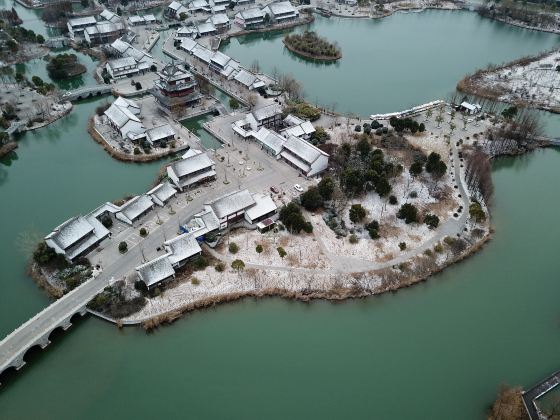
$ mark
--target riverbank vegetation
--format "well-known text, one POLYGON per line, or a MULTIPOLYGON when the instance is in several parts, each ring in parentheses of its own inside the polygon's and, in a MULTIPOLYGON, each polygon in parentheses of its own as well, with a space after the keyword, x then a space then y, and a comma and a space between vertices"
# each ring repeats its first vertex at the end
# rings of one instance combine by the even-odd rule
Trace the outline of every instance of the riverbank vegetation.
POLYGON ((79 63, 78 57, 74 54, 59 54, 48 58, 48 63, 46 67, 49 75, 52 79, 59 80, 74 77, 86 72, 87 68, 83 64, 79 63))
POLYGON ((522 400, 522 390, 518 387, 511 387, 503 384, 499 389, 497 398, 491 408, 488 416, 488 420, 527 420, 528 418, 522 400))
POLYGON ((285 105, 283 109, 283 113, 284 117, 290 114, 294 115, 300 118, 305 120, 314 121, 318 120, 321 116, 321 112, 319 109, 304 101, 296 100, 288 100, 285 105))
POLYGON ((505 0, 500 2, 493 2, 481 5, 478 9, 478 13, 480 16, 526 27, 553 32, 558 32, 557 4, 553 1, 549 7, 548 3, 536 4, 538 3, 517 2, 509 0, 505 0))
POLYGON ((342 56, 340 48, 335 43, 331 43, 313 31, 306 31, 301 34, 298 33, 286 35, 283 41, 285 46, 291 51, 302 56, 318 60, 329 61, 340 59, 342 56))
POLYGON ((145 297, 138 293, 134 296, 131 296, 127 288, 124 280, 119 280, 110 286, 106 287, 103 291, 94 297, 87 305, 92 310, 114 319, 119 319, 130 315, 140 310, 146 305, 147 301, 145 297))

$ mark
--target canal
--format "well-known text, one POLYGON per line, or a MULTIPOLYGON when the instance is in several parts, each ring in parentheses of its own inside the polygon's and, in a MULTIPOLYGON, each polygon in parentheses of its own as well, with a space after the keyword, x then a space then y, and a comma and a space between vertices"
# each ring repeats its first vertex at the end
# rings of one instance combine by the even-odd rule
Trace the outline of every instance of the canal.
MULTIPOLYGON (((0 389, 0 419, 86 419, 138 417, 177 418, 187 415, 199 419, 230 418, 377 418, 482 419, 501 382, 528 386, 560 367, 560 354, 557 208, 560 204, 556 179, 560 165, 560 150, 550 149, 515 158, 494 161, 495 198, 493 205, 494 238, 479 254, 420 285, 392 294, 334 304, 327 302, 300 303, 274 299, 243 301, 188 315, 171 326, 146 335, 140 328, 118 329, 90 316, 56 337, 46 351, 32 355, 23 371, 9 377, 0 389)), ((315 24, 335 32, 345 55, 337 72, 277 51, 279 61, 271 62, 259 52, 273 50, 276 39, 233 40, 225 51, 247 64, 256 56, 265 70, 274 65, 290 70, 305 85, 309 97, 336 98, 339 109, 365 114, 395 110, 448 94, 462 75, 488 63, 510 59, 557 45, 558 37, 526 31, 484 20, 467 13, 430 12, 395 16, 379 22, 318 19, 315 24), (464 38, 475 38, 479 44, 475 50, 466 49, 464 38), (350 63, 352 45, 365 52, 350 63), (356 74, 363 80, 362 89, 354 92, 356 74), (407 39, 423 51, 407 47, 407 39), (372 44, 383 53, 371 54, 372 44), (338 84, 353 88, 339 90, 338 84)), ((49 303, 25 273, 30 245, 68 217, 91 210, 100 203, 147 190, 162 163, 124 164, 111 159, 86 133, 87 120, 104 98, 79 103, 70 115, 41 130, 22 135, 17 152, 0 163, 1 268, 0 333, 2 337, 49 303)), ((546 114, 548 133, 560 134, 560 118, 546 114)), ((336 38, 321 30, 321 35, 336 38)))

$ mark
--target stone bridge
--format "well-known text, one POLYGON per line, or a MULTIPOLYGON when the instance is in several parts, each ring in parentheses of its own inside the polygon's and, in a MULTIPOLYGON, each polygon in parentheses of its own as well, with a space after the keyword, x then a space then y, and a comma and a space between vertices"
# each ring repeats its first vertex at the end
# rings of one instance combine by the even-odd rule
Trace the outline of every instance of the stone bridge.
POLYGON ((71 325, 71 318, 78 314, 85 315, 87 311, 86 306, 89 301, 109 284, 109 278, 102 273, 97 277, 87 281, 51 304, 32 318, 20 326, 0 342, 0 374, 11 368, 18 370, 26 364, 25 355, 31 349, 37 346, 43 349, 50 343, 50 336, 57 329, 67 330, 71 325))
POLYGON ((74 101, 88 98, 105 94, 112 92, 112 87, 109 85, 99 85, 97 86, 92 86, 80 88, 67 92, 62 95, 62 101, 74 101))

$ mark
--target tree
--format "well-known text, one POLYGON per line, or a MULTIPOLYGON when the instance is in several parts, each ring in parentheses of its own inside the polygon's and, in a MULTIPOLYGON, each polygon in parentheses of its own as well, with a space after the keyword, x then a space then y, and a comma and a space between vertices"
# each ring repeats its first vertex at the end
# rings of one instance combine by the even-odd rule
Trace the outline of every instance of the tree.
POLYGON ((399 245, 399 249, 402 251, 406 250, 407 244, 406 246, 406 242, 400 242, 399 245))
POLYGON ((439 218, 437 215, 431 214, 426 214, 424 217, 424 222, 430 229, 434 229, 438 227, 439 223, 439 218))
POLYGON ((450 135, 452 135, 453 132, 456 128, 456 124, 452 121, 450 121, 449 124, 450 131, 450 135))
POLYGON ((258 244, 255 249, 258 254, 262 253, 263 251, 264 250, 262 245, 260 244, 258 244))
POLYGON ((279 215, 279 219, 286 227, 290 232, 294 233, 298 233, 302 230, 309 233, 313 230, 311 223, 306 222, 301 212, 300 206, 294 202, 292 202, 287 205, 281 208, 279 215))
POLYGON ((388 181, 385 177, 381 177, 377 182, 375 186, 375 191, 380 195, 378 196, 383 197, 390 193, 392 188, 388 181))
POLYGON ((365 208, 360 204, 353 204, 350 209, 349 212, 349 216, 350 220, 354 223, 357 223, 363 220, 366 216, 367 212, 365 208))
POLYGON ((89 5, 89 0, 80 0, 81 5, 85 8, 87 8, 89 5))
POLYGON ((39 76, 33 76, 31 80, 32 80, 33 84, 37 87, 43 86, 44 82, 39 76))
POLYGON ((148 234, 148 232, 146 228, 142 227, 139 231, 140 236, 142 237, 146 237, 148 234))
POLYGON ((474 202, 470 204, 469 209, 469 214, 471 218, 475 220, 475 222, 479 223, 485 220, 486 219, 486 215, 479 202, 474 202))
POLYGON ((287 253, 283 247, 277 247, 277 251, 279 255, 283 260, 284 258, 287 254, 287 253))
POLYGON ((428 157, 426 163, 426 170, 428 173, 432 173, 435 169, 438 164, 441 160, 441 156, 437 153, 436 152, 432 152, 428 157))
POLYGON ((371 146, 367 138, 368 137, 363 136, 359 141, 356 147, 356 149, 360 154, 362 160, 366 160, 367 157, 371 150, 371 146))
POLYGON ((235 242, 231 242, 228 247, 230 253, 235 254, 239 251, 239 247, 235 242))
POLYGON ((318 187, 310 187, 301 197, 301 203, 304 208, 309 211, 313 211, 323 206, 323 198, 319 191, 318 187))
POLYGON ((373 239, 377 239, 380 237, 379 232, 379 222, 375 220, 374 220, 364 226, 368 232, 372 240, 373 239))
POLYGON ((437 123, 437 128, 440 128, 441 126, 441 124, 444 120, 444 118, 442 114, 438 114, 435 119, 435 120, 437 123))
POLYGON ((242 260, 238 259, 237 259, 233 261, 232 261, 231 265, 232 269, 236 271, 237 272, 240 277, 242 272, 245 268, 245 264, 242 260))
POLYGON ((335 188, 335 184, 334 181, 331 177, 327 176, 323 178, 322 178, 317 187, 319 192, 325 201, 327 200, 331 200, 335 188))
POLYGON ((410 173, 412 177, 415 177, 421 174, 423 170, 423 163, 420 161, 415 161, 411 166, 409 170, 410 173))
POLYGON ((233 98, 230 98, 229 103, 230 108, 234 110, 238 109, 240 106, 240 105, 239 101, 235 98, 231 97, 233 98))
POLYGON ((36 37, 36 39, 37 43, 42 44, 45 42, 45 39, 43 35, 39 34, 36 37))
POLYGON ((127 252, 128 248, 127 242, 123 241, 119 243, 118 248, 118 249, 120 253, 124 253, 127 252))
POLYGON ((413 205, 409 203, 404 203, 400 208, 397 213, 397 218, 404 220, 406 224, 408 224, 413 223, 418 221, 418 209, 413 205))
POLYGON ((516 116, 518 112, 518 108, 516 106, 512 106, 503 110, 501 114, 505 119, 512 119, 516 116))
POLYGON ((426 113, 426 117, 425 121, 427 121, 432 117, 433 113, 432 108, 429 108, 426 113))
POLYGON ((24 77, 23 73, 19 72, 16 72, 15 75, 15 79, 17 83, 21 83, 24 79, 24 77))

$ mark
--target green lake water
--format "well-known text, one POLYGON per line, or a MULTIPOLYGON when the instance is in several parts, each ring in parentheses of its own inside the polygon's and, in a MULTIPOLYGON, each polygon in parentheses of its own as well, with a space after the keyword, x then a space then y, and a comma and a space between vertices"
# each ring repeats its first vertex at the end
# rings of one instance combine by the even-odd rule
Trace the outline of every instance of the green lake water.
MULTIPOLYGON (((91 316, 79 321, 68 332, 57 335, 46 351, 33 353, 22 371, 8 377, 0 389, 0 419, 197 418, 284 419, 288 418, 339 419, 482 419, 501 382, 528 386, 560 367, 560 327, 557 208, 560 204, 556 179, 560 165, 560 149, 546 149, 518 158, 499 159, 494 163, 495 197, 493 207, 494 239, 478 254, 420 285, 391 294, 334 304, 328 302, 298 303, 279 299, 247 300, 192 314, 150 335, 135 327, 120 330, 91 316)), ((535 33, 483 20, 468 13, 427 12, 419 14, 397 15, 379 22, 318 19, 315 24, 336 32, 345 57, 339 68, 319 67, 278 51, 276 64, 265 57, 274 57, 275 39, 253 39, 250 44, 232 42, 226 51, 248 65, 258 55, 262 67, 282 66, 306 84, 307 95, 337 99, 339 108, 361 113, 392 111, 447 94, 464 73, 486 64, 537 52, 557 44, 559 37, 535 33), (351 64, 351 47, 370 51, 351 64), (358 73, 371 81, 355 92, 358 73), (372 45, 384 45, 382 55, 371 53, 372 45), (464 48, 466 42, 480 50, 464 48), (340 84, 353 88, 338 91, 340 84)), ((91 210, 100 203, 147 190, 162 162, 142 165, 121 163, 110 158, 86 133, 87 119, 104 99, 78 103, 70 115, 44 129, 23 135, 16 153, 0 162, 0 265, 2 269, 0 303, 0 335, 5 335, 47 305, 49 301, 25 274, 28 244, 71 216, 91 210)), ((560 118, 543 114, 549 134, 560 134, 560 118)), ((334 33, 319 32, 333 40, 334 33)))

